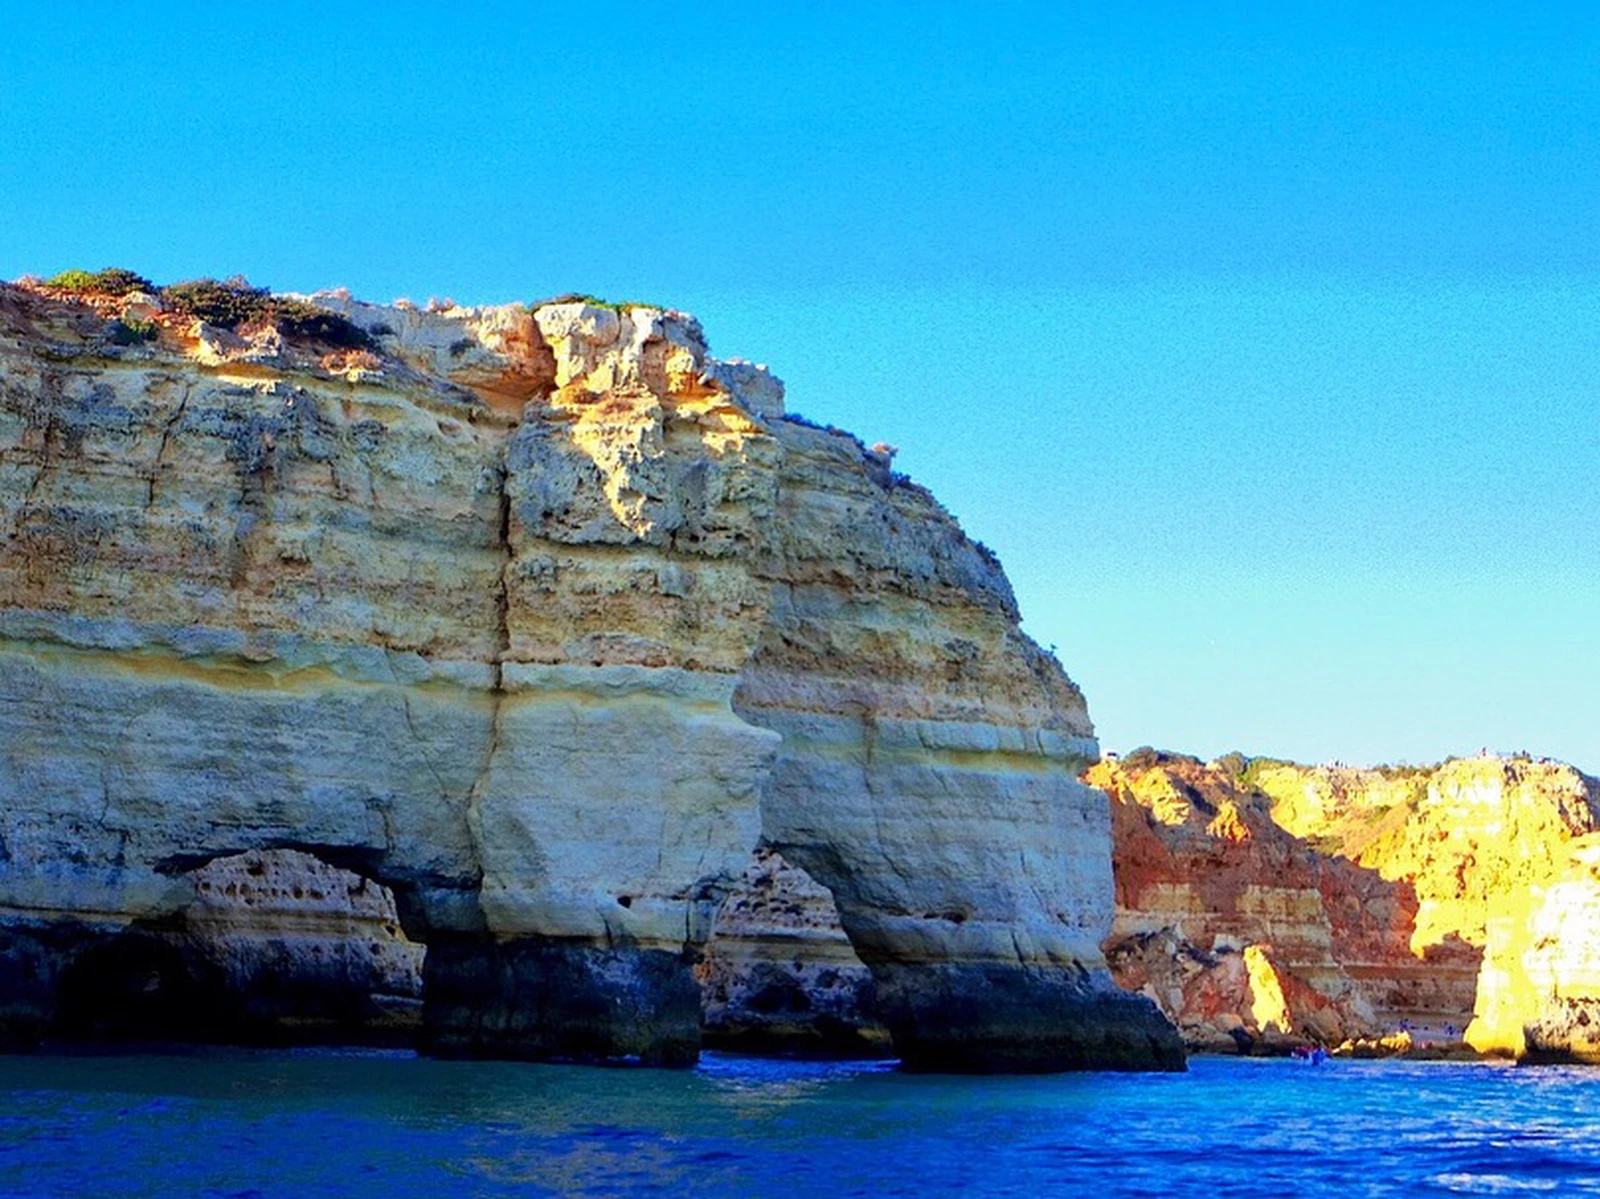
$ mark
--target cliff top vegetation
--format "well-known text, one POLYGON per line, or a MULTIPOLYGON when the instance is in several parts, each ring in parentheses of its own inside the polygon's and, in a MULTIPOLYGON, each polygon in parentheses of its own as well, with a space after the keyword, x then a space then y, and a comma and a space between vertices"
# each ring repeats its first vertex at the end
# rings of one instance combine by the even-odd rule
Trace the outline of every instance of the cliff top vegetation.
POLYGON ((371 336, 344 316, 298 298, 273 293, 270 288, 253 286, 239 274, 224 280, 201 278, 159 286, 135 271, 110 267, 95 271, 68 269, 42 282, 44 287, 76 297, 120 298, 136 291, 155 295, 163 308, 232 331, 244 326, 273 326, 286 336, 316 341, 340 349, 375 349, 371 336))

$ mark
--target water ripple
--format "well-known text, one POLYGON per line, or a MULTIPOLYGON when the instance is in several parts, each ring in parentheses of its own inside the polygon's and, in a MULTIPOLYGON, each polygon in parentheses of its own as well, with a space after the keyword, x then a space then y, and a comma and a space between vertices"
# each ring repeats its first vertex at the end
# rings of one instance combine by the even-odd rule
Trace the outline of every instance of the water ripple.
POLYGON ((970 1079, 901 1074, 883 1063, 791 1063, 712 1056, 695 1072, 618 1071, 502 1063, 434 1062, 399 1056, 221 1054, 177 1057, 0 1058, 0 1195, 63 1194, 282 1196, 380 1194, 384 1196, 694 1194, 701 1195, 1092 1195, 1116 1199, 1172 1199, 1193 1193, 1213 1199, 1277 1199, 1282 1196, 1600 1195, 1600 1071, 1520 1070, 1471 1064, 1355 1062, 1312 1068, 1288 1061, 1202 1059, 1184 1076, 1078 1076, 970 1079))

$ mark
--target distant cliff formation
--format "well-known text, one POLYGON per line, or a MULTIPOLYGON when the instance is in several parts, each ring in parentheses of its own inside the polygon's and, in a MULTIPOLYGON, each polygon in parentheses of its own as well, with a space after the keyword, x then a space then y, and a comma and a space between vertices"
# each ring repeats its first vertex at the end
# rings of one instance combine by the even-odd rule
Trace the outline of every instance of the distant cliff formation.
POLYGON ((1545 882, 1520 885, 1491 901, 1487 926, 1485 960, 1477 995, 1474 1020, 1466 1037, 1478 1051, 1531 1061, 1600 1063, 1600 835, 1593 834, 1570 841, 1565 855, 1553 854, 1552 870, 1545 882))
MULTIPOLYGON (((1459 1037, 1477 1012, 1470 1039, 1482 1049, 1539 1059, 1593 1059, 1600 1017, 1600 886, 1594 865, 1600 800, 1596 782, 1562 763, 1488 756, 1453 760, 1434 767, 1368 769, 1316 766, 1232 755, 1210 763, 1179 754, 1143 750, 1090 767, 1083 778, 1110 795, 1113 830, 1117 916, 1104 948, 1117 982, 1159 1003, 1193 1049, 1271 1052, 1299 1042, 1375 1038, 1408 1024, 1436 1041, 1459 1037)), ((715 1024, 793 1051, 838 1034, 839 1011, 856 1012, 856 1031, 870 1040, 875 1028, 871 992, 841 959, 842 941, 807 903, 804 878, 769 863, 745 884, 764 919, 720 925, 709 954, 719 965, 715 1024), (834 998, 843 985, 849 1004, 820 1005, 809 1029, 808 981, 825 961, 834 998)))
POLYGON ((1575 845, 1600 826, 1600 794, 1594 781, 1562 763, 1485 755, 1416 768, 1313 767, 1235 755, 1211 763, 1143 750, 1088 774, 1116 800, 1118 917, 1107 952, 1120 981, 1155 997, 1194 1043, 1214 1042, 1240 1025, 1248 1036, 1291 1034, 1325 1039, 1390 1031, 1403 1023, 1461 1032, 1493 983, 1484 952, 1497 911, 1509 898, 1555 882, 1575 845))
POLYGON ((1341 860, 1321 853, 1275 824, 1267 798, 1242 786, 1230 770, 1183 756, 1145 752, 1095 765, 1084 777, 1112 797, 1118 911, 1106 951, 1119 984, 1149 995, 1173 1018, 1191 1046, 1213 1049, 1243 1049, 1312 1037, 1334 1043, 1378 1028, 1372 995, 1356 981, 1351 967, 1398 963, 1407 953, 1408 896, 1341 860))
POLYGON ((302 963, 327 1021, 378 1029, 404 1014, 382 980, 423 946, 421 1021, 435 1053, 689 1061, 700 1046, 701 982, 756 996, 700 959, 717 909, 762 844, 826 891, 842 931, 812 938, 857 973, 804 988, 842 1014, 866 971, 878 1017, 911 1067, 975 1069, 1181 1066, 1178 1038, 1152 1005, 1113 986, 1100 947, 1113 911, 1105 799, 1075 779, 1097 750, 1081 694, 1025 635, 1000 565, 929 496, 852 436, 786 416, 780 384, 760 367, 710 358, 698 324, 681 312, 568 298, 528 307, 371 306, 335 293, 300 299, 210 280, 158 290, 125 271, 0 287, 0 938, 0 1021, 10 1039, 170 1030, 207 1011, 221 1033, 286 1016, 246 997, 271 961, 302 963), (298 873, 331 886, 321 916, 273 916, 270 878, 298 873), (369 945, 374 994, 352 999, 344 942, 369 945), (228 890, 255 898, 255 917, 215 910, 228 890), (275 946, 272 919, 296 924, 275 946))

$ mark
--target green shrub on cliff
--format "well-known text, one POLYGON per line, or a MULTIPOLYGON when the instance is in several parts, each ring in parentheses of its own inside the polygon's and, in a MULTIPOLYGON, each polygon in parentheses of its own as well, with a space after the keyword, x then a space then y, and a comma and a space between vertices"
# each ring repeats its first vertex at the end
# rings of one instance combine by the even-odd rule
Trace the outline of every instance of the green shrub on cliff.
POLYGON ((1142 771, 1152 769, 1161 763, 1163 755, 1150 745, 1142 745, 1121 756, 1120 762, 1124 769, 1131 771, 1142 771))
POLYGON ((368 334, 343 316, 301 300, 273 295, 269 289, 251 286, 241 275, 222 281, 205 278, 173 284, 162 289, 162 299, 169 308, 222 328, 236 329, 242 325, 274 325, 287 336, 315 340, 337 348, 371 349, 375 346, 368 334))
POLYGON ((206 278, 171 284, 162 289, 162 299, 168 307, 218 327, 231 329, 266 316, 271 298, 270 289, 253 287, 240 275, 224 281, 206 278))
POLYGON ((113 344, 125 346, 155 341, 158 335, 158 329, 154 322, 128 318, 112 322, 109 332, 113 344))
POLYGON ((663 305, 623 301, 608 301, 592 294, 569 292, 528 305, 530 312, 549 305, 573 303, 581 303, 596 307, 608 309, 620 314, 634 308, 663 309, 663 305))
POLYGON ((1214 763, 1220 769, 1236 780, 1240 779, 1248 768, 1250 760, 1240 751, 1232 751, 1217 758, 1214 763))
POLYGON ((47 281, 47 286, 80 294, 97 294, 121 296, 133 291, 153 292, 156 288, 151 281, 136 273, 122 268, 108 268, 95 272, 76 270, 63 271, 47 281))
POLYGON ((275 324, 288 336, 312 339, 338 348, 371 350, 376 348, 372 339, 365 331, 342 315, 299 300, 275 298, 270 307, 275 324))
POLYGON ((1259 792, 1261 779, 1266 772, 1270 770, 1294 765, 1294 763, 1284 760, 1267 757, 1253 757, 1248 759, 1246 767, 1237 774, 1239 788, 1244 791, 1259 792))

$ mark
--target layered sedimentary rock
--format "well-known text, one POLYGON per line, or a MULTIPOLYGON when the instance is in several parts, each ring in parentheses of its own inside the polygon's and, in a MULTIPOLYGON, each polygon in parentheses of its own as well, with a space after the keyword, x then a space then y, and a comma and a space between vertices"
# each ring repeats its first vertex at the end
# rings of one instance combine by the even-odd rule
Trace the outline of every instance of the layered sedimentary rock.
POLYGON ((1195 1047, 1232 1049, 1307 1038, 1336 1042, 1376 1031, 1372 997, 1352 976, 1350 967, 1392 962, 1408 954, 1407 939, 1415 906, 1408 893, 1347 862, 1322 854, 1273 823, 1267 798, 1246 788, 1228 768, 1179 755, 1147 752, 1102 762, 1084 776, 1112 797, 1117 905, 1107 953, 1118 983, 1154 998, 1195 1047))
POLYGON ((1462 1028, 1475 1010, 1491 912, 1502 900, 1554 882, 1563 868, 1571 841, 1600 828, 1600 785, 1569 765, 1548 760, 1483 754, 1428 767, 1361 769, 1339 766, 1307 767, 1257 760, 1247 771, 1257 787, 1272 798, 1274 816, 1290 830, 1414 890, 1418 904, 1410 942, 1420 969, 1408 974, 1379 974, 1373 981, 1397 983, 1392 1006, 1399 1015, 1462 1028))
MULTIPOLYGON (((1195 1049, 1271 1048, 1295 1041, 1366 1039, 1373 1053, 1451 1040, 1478 1010, 1473 1039, 1487 1049, 1531 1057, 1583 1057, 1590 1052, 1586 1021, 1600 1025, 1593 1007, 1595 885, 1588 861, 1597 804, 1596 782, 1563 764, 1524 758, 1458 758, 1435 767, 1362 769, 1230 756, 1207 764, 1188 756, 1144 750, 1091 767, 1082 777, 1111 796, 1117 915, 1105 948, 1114 979, 1156 1001, 1195 1049)), ((820 890, 803 872, 770 861, 750 874, 739 915, 712 941, 720 983, 712 1019, 765 1046, 796 1049, 819 1040, 804 994, 824 965, 836 989, 842 937, 809 898, 820 890)), ((842 1010, 860 1031, 877 1027, 871 995, 857 990, 849 1004, 818 1007, 832 1021, 842 1010)))
POLYGON ((1495 905, 1554 881, 1574 839, 1596 827, 1595 783, 1563 763, 1484 756, 1423 768, 1314 767, 1234 756, 1211 763, 1143 750, 1119 763, 1100 764, 1089 776, 1116 798, 1118 915, 1108 955, 1120 980, 1154 995, 1196 1044, 1212 1041, 1236 1019, 1253 1035, 1252 1021, 1264 986, 1237 950, 1253 942, 1280 976, 1263 983, 1269 996, 1282 989, 1291 1022, 1318 1036, 1331 1037, 1333 1022, 1320 1006, 1331 999, 1342 1031, 1359 1034, 1415 1022, 1437 1036, 1463 1028, 1495 970, 1489 963, 1479 978, 1487 925, 1495 905))
POLYGON ((1533 1061, 1575 1061, 1600 1063, 1600 834, 1573 839, 1552 881, 1544 885, 1524 885, 1496 898, 1489 907, 1486 948, 1474 1019, 1466 1039, 1479 1051, 1533 1061))
POLYGON ((197 902, 188 908, 177 930, 191 962, 190 975, 211 983, 212 1003, 223 1006, 222 1028, 254 1024, 266 1038, 277 1029, 334 1040, 409 1040, 420 1021, 423 947, 404 936, 392 893, 373 880, 332 866, 307 853, 279 849, 217 858, 193 873, 197 902), (229 1003, 242 1004, 242 1011, 227 1011, 229 1003))
POLYGON ((1415 887, 1418 905, 1411 946, 1419 951, 1457 941, 1482 949, 1489 908, 1495 898, 1525 887, 1547 884, 1564 867, 1567 842, 1600 828, 1600 791, 1594 781, 1567 764, 1542 759, 1485 755, 1450 760, 1433 767, 1362 769, 1338 766, 1306 767, 1257 759, 1248 770, 1253 785, 1273 800, 1273 817, 1294 835, 1312 840, 1392 880, 1405 880, 1415 887))
MULTIPOLYGON (((271 850, 217 858, 192 874, 195 901, 181 912, 99 936, 73 936, 74 926, 34 924, 58 935, 66 961, 57 983, 55 1031, 68 1037, 156 1037, 198 1040, 411 1044, 420 1023, 422 948, 401 933, 392 894, 375 882, 294 850, 271 850)), ((14 924, 6 929, 9 967, 23 930, 14 924)))
POLYGON ((105 959, 101 975, 182 988, 160 931, 196 918, 216 860, 291 850, 391 888, 406 936, 426 946, 423 1025, 436 1052, 690 1060, 699 1042, 700 993, 691 968, 724 893, 761 837, 827 887, 908 1063, 969 1068, 1176 1064, 1180 1054, 1167 1023, 1111 986, 1098 945, 1111 909, 1106 807, 1072 777, 1096 752, 1081 697, 1056 664, 1018 633, 1015 603, 997 564, 929 497, 850 436, 784 419, 780 386, 760 369, 711 359, 693 319, 669 311, 574 302, 426 312, 317 297, 339 320, 199 319, 155 295, 70 295, 37 286, 0 288, 0 744, 0 908, 8 941, 0 998, 14 1037, 58 1026, 63 981, 89 951, 105 959))
POLYGON ((1170 1027, 1150 1005, 1132 1006, 1105 973, 1100 947, 1110 910, 1109 819, 1104 799, 1074 777, 1098 752, 1081 695, 1054 660, 1018 632, 1016 602, 995 558, 965 537, 927 491, 892 473, 887 459, 832 431, 786 422, 774 428, 783 447, 778 508, 766 565, 774 592, 771 613, 733 699, 739 715, 782 736, 762 798, 762 841, 831 891, 852 946, 874 976, 878 1011, 904 1061, 919 1068, 1024 1069, 1179 1063, 1182 1053, 1170 1027))

